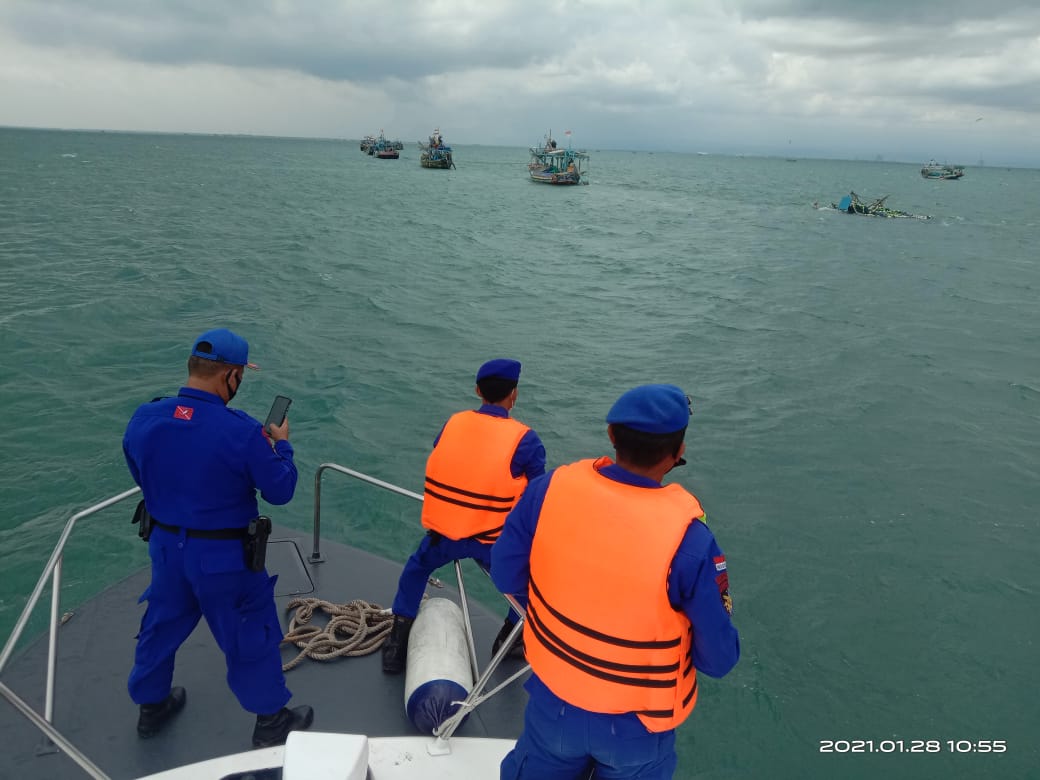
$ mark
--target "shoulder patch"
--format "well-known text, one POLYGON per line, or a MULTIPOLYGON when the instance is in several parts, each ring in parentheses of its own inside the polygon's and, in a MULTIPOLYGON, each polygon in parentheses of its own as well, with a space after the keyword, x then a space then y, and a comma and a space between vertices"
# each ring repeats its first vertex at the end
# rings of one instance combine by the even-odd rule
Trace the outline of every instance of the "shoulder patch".
POLYGON ((192 418, 194 410, 193 407, 180 405, 176 405, 173 414, 174 419, 190 421, 192 418))
POLYGON ((732 599, 729 592, 728 574, 726 561, 724 555, 712 557, 713 562, 717 573, 715 577, 715 581, 719 591, 721 601, 728 614, 732 615, 733 607, 732 599))

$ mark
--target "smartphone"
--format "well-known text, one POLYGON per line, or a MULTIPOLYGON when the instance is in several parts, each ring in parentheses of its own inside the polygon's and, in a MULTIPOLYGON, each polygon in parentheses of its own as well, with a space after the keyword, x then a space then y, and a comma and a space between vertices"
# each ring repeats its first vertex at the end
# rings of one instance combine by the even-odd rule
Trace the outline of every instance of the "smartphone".
POLYGON ((284 421, 286 417, 288 409, 292 402, 292 399, 278 394, 275 398, 264 424, 264 430, 269 433, 271 425, 280 426, 284 421))

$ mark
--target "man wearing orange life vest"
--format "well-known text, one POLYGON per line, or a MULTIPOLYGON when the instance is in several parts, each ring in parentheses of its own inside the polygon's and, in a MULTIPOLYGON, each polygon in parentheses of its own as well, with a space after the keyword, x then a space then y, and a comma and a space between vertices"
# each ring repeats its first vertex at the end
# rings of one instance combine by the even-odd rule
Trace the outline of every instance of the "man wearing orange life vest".
MULTIPOLYGON (((405 668, 409 635, 429 578, 436 569, 457 559, 472 558, 486 569, 490 568, 492 543, 497 538, 506 517, 530 480, 545 473, 545 451, 538 434, 509 415, 517 400, 521 363, 510 359, 494 359, 482 365, 476 375, 476 392, 483 402, 479 409, 455 413, 442 428, 427 462, 422 519, 427 534, 404 567, 392 607, 395 622, 382 648, 382 666, 384 673, 397 674, 405 668)), ((496 653, 519 618, 511 609, 492 647, 496 653)), ((522 643, 518 641, 509 652, 522 656, 522 643)))
POLYGON ((557 469, 531 483, 508 518, 492 552, 491 578, 502 593, 530 595, 523 637, 533 673, 525 685, 529 695, 523 734, 501 764, 501 780, 576 780, 589 777, 671 779, 676 768, 675 731, 697 704, 697 671, 713 677, 724 677, 739 660, 739 635, 730 618, 732 609, 725 558, 706 524, 698 500, 677 484, 661 485, 663 477, 675 466, 684 464, 684 439, 690 413, 688 397, 674 385, 643 385, 623 394, 607 414, 608 433, 618 459, 583 460, 557 469))

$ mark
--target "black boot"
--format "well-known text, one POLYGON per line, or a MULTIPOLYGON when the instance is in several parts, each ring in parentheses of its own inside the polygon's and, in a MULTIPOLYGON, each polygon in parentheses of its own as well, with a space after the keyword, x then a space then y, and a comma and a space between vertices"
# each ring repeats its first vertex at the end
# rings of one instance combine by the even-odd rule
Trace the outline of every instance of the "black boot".
POLYGON ((408 642, 410 633, 414 619, 395 615, 390 633, 382 645, 382 669, 385 674, 398 674, 404 670, 407 656, 408 642))
POLYGON ((186 690, 182 687, 178 686, 172 688, 166 699, 161 702, 153 704, 140 704, 140 713, 137 728, 138 735, 142 738, 148 738, 153 736, 161 730, 167 721, 180 711, 186 703, 186 690))
POLYGON ((313 721, 313 707, 302 705, 291 709, 285 707, 272 715, 258 715, 252 738, 253 745, 257 748, 269 747, 284 744, 290 731, 297 730, 305 730, 310 727, 313 721))
MULTIPOLYGON (((492 658, 497 653, 510 634, 515 624, 507 618, 497 635, 493 643, 492 652, 492 658)), ((508 651, 505 658, 523 659, 525 656, 525 648, 522 631, 508 651)))

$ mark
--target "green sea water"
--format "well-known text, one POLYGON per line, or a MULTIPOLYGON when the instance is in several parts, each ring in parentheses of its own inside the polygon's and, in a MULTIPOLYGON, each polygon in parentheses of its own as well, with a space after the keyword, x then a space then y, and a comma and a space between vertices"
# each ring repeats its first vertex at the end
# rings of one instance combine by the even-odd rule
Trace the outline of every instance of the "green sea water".
MULTIPOLYGON (((119 440, 136 405, 181 386, 190 342, 200 331, 223 325, 246 335, 261 372, 248 376, 234 405, 262 417, 276 392, 293 397, 290 421, 302 480, 293 503, 270 511, 279 524, 310 528, 316 467, 333 461, 418 492, 429 446, 448 414, 472 405, 474 369, 487 358, 510 355, 524 362, 517 416, 539 431, 551 465, 609 453, 604 414, 620 392, 645 381, 679 383, 695 400, 685 469, 673 477, 699 496, 728 561, 743 658, 724 680, 701 677, 699 707, 679 731, 680 778, 1021 778, 1038 776, 1040 613, 1040 267, 1036 255, 1040 171, 970 167, 962 181, 924 181, 914 165, 637 153, 591 149, 590 187, 557 188, 526 180, 527 149, 455 146, 456 171, 422 169, 412 143, 392 162, 362 155, 356 142, 0 130, 0 406, 6 462, 0 473, 0 630, 8 634, 69 516, 131 486, 119 440), (836 202, 850 190, 933 220, 874 220, 811 207, 836 202), (874 752, 820 752, 823 740, 873 741, 874 752), (966 743, 1002 739, 1006 752, 981 754, 966 743)), ((324 533, 403 562, 419 538, 417 507, 412 500, 327 476, 322 493, 324 533)), ((146 561, 124 506, 85 521, 69 545, 64 574, 69 607, 146 561)))

